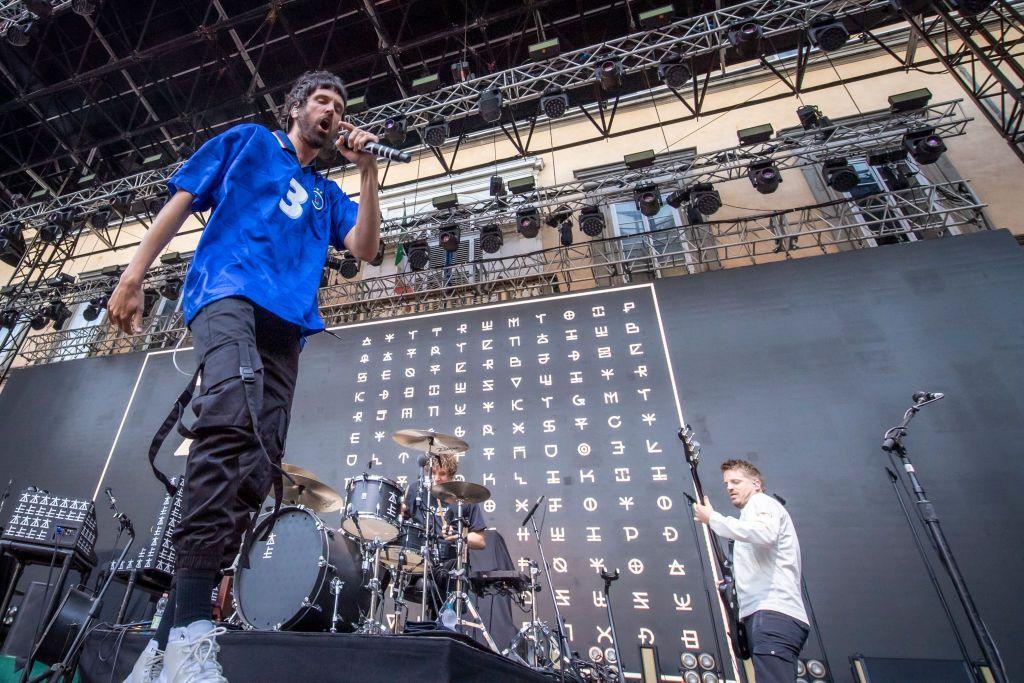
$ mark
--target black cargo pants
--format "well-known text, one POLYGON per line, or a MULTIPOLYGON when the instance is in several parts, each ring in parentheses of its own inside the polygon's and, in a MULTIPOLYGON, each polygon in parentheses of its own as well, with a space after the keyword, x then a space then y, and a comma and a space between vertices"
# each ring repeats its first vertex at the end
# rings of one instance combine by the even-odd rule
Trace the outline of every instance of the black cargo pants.
POLYGON ((193 438, 188 458, 182 504, 182 518, 174 537, 178 569, 218 570, 231 565, 239 549, 243 535, 271 490, 276 470, 271 464, 279 465, 283 454, 297 374, 301 340, 300 329, 242 298, 225 298, 206 305, 189 324, 203 383, 187 409, 196 417, 192 423, 187 415, 178 430, 193 438), (251 411, 256 415, 260 439, 254 434, 251 411))
POLYGON ((757 683, 793 683, 797 678, 797 658, 807 639, 809 632, 808 626, 794 618, 782 613, 769 610, 758 610, 744 619, 747 630, 757 683))

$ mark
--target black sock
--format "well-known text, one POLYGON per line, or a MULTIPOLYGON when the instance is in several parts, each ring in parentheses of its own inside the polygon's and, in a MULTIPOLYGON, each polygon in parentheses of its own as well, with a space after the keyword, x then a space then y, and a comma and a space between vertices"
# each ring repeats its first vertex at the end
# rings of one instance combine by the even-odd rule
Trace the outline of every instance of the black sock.
POLYGON ((217 581, 217 572, 212 570, 179 569, 176 574, 176 604, 172 627, 183 627, 199 620, 212 620, 212 593, 217 581))
POLYGON ((168 594, 168 600, 155 635, 159 650, 166 650, 170 629, 172 628, 175 611, 177 592, 173 585, 168 594))

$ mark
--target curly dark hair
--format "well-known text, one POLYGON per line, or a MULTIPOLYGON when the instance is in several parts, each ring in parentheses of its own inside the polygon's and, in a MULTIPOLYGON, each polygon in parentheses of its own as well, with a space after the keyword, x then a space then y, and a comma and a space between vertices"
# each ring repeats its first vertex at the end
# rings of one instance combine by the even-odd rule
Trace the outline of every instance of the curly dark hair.
POLYGON ((303 74, 295 81, 286 98, 280 118, 280 123, 286 130, 290 128, 291 118, 290 112, 295 107, 304 107, 309 97, 318 89, 323 88, 333 90, 338 93, 346 104, 348 99, 347 89, 340 77, 328 71, 311 71, 303 74))

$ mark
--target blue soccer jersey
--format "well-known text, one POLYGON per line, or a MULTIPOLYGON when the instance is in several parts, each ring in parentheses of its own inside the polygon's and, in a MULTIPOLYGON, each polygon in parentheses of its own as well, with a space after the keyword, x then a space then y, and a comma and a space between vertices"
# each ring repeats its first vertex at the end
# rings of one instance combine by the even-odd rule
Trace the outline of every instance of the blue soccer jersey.
POLYGON ((356 222, 357 205, 333 182, 318 174, 312 165, 300 167, 291 142, 282 132, 274 133, 259 125, 242 123, 206 142, 166 183, 171 195, 182 189, 194 195, 193 211, 213 210, 199 242, 183 287, 183 306, 187 324, 208 303, 231 296, 242 297, 301 328, 305 336, 325 329, 318 310, 317 293, 329 244, 340 250, 345 236, 356 222))

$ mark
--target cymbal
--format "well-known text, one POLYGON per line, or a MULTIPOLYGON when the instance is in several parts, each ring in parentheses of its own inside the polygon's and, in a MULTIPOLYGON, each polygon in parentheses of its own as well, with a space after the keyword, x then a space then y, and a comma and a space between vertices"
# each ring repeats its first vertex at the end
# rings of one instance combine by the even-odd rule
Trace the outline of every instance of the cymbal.
POLYGON ((400 445, 416 450, 436 454, 456 454, 468 451, 469 447, 466 442, 453 436, 435 433, 427 430, 413 429, 404 429, 392 433, 392 439, 400 445))
POLYGON ((292 477, 294 484, 282 475, 283 488, 282 501, 284 502, 303 505, 313 511, 322 513, 341 509, 344 503, 340 494, 328 485, 322 482, 308 470, 288 463, 282 463, 282 469, 292 477))
POLYGON ((453 504, 460 500, 467 504, 480 503, 489 499, 492 495, 487 488, 479 484, 462 481, 451 481, 431 486, 431 495, 448 504, 453 504))

